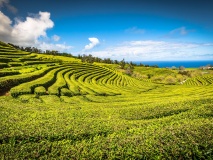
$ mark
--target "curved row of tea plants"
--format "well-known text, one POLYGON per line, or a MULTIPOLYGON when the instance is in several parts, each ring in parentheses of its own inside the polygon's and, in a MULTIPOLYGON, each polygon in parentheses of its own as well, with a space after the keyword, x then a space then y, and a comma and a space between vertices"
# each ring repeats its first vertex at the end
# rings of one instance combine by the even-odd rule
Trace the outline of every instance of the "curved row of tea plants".
MULTIPOLYGON (((156 85, 149 83, 141 83, 140 81, 119 73, 115 71, 94 65, 89 64, 77 63, 73 63, 67 66, 60 65, 51 67, 47 70, 43 69, 43 70, 31 73, 31 75, 37 75, 39 72, 38 79, 32 81, 31 82, 32 78, 28 78, 29 82, 25 81, 26 82, 17 86, 12 88, 10 92, 13 97, 16 97, 20 95, 27 94, 38 93, 33 90, 39 86, 43 86, 46 90, 45 94, 51 94, 59 96, 64 94, 63 91, 65 90, 69 89, 72 96, 77 95, 93 94, 94 95, 114 95, 128 93, 133 91, 138 92, 152 88, 152 87, 156 85), (62 93, 60 93, 62 88, 63 90, 62 93), (64 89, 63 88, 68 88, 64 89)), ((9 80, 19 77, 25 77, 22 75, 18 75, 10 77, 6 76, 5 78, 9 80)), ((29 77, 30 74, 27 74, 26 77, 29 77)), ((41 92, 40 95, 45 92, 41 92)))
POLYGON ((61 67, 54 67, 54 69, 53 69, 46 74, 42 77, 32 81, 24 83, 12 88, 10 91, 10 92, 13 97, 17 97, 19 95, 25 94, 29 94, 34 93, 34 91, 35 87, 42 86, 46 88, 50 86, 55 81, 57 73, 61 70, 65 68, 61 67))
POLYGON ((209 75, 205 76, 201 76, 193 78, 191 78, 185 81, 184 84, 185 85, 193 85, 197 86, 204 85, 209 85, 213 84, 213 76, 212 75, 209 75))

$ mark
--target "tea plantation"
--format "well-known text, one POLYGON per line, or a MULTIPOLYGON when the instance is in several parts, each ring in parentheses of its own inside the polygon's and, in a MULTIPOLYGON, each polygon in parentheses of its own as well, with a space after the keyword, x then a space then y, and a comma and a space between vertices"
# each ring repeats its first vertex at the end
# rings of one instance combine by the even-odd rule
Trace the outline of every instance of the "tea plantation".
MULTIPOLYGON (((0 159, 121 159, 212 159, 213 155, 213 74, 210 70, 205 74, 190 76, 178 74, 178 71, 157 68, 135 67, 133 76, 129 76, 116 67, 116 65, 82 63, 79 59, 72 57, 55 56, 25 52, 17 50, 6 43, 0 42, 0 152, 0 159), (146 77, 148 74, 153 76, 151 78, 146 77), (171 82, 172 77, 176 79, 171 82)), ((189 71, 193 74, 198 71, 189 71)))

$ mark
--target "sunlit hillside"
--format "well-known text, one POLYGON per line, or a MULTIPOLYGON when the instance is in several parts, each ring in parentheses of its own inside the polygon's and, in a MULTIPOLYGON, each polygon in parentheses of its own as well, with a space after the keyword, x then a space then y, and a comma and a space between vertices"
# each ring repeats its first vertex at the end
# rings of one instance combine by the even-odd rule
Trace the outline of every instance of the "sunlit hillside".
POLYGON ((135 66, 132 70, 130 75, 126 68, 121 69, 119 64, 91 63, 81 62, 81 60, 74 57, 67 57, 33 53, 17 50, 8 44, 0 42, 0 95, 0 158, 3 159, 211 159, 213 154, 213 70, 188 69, 184 70, 176 70, 161 68, 135 66))

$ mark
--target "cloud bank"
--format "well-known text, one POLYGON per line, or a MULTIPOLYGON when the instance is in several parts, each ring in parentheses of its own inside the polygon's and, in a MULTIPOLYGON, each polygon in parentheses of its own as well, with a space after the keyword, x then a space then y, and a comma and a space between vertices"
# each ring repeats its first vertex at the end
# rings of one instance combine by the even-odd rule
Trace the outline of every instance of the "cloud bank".
POLYGON ((147 60, 145 61, 156 60, 187 60, 206 59, 213 58, 213 54, 211 54, 211 50, 213 49, 213 44, 197 43, 189 43, 173 42, 159 41, 148 40, 144 41, 128 41, 116 46, 107 48, 105 50, 89 52, 88 54, 92 54, 93 56, 97 56, 103 58, 109 58, 121 60, 123 58, 125 58, 125 60, 140 61, 147 60), (206 52, 204 53, 202 48, 206 48, 206 52))
POLYGON ((46 37, 46 30, 52 28, 54 25, 53 21, 50 18, 50 13, 46 12, 41 12, 33 17, 27 17, 25 21, 22 21, 18 19, 16 19, 15 24, 14 26, 10 25, 12 24, 12 21, 5 15, 1 12, 0 13, 0 18, 2 21, 0 24, 0 38, 5 41, 17 44, 18 45, 29 46, 34 45, 37 41, 39 37, 46 37))
POLYGON ((54 25, 53 21, 50 18, 50 13, 46 12, 39 12, 39 14, 34 16, 35 17, 27 17, 25 22, 18 19, 17 18, 16 23, 12 29, 12 31, 11 40, 15 40, 17 44, 17 42, 21 45, 29 45, 33 44, 37 41, 39 37, 46 37, 46 30, 52 28, 54 25))
POLYGON ((99 44, 100 44, 99 40, 97 38, 93 37, 92 38, 88 38, 91 43, 87 45, 86 45, 84 49, 87 50, 93 49, 93 48, 99 44))
MULTIPOLYGON (((46 31, 49 29, 53 28, 54 24, 54 23, 50 18, 50 13, 48 12, 40 12, 31 16, 26 17, 26 20, 22 21, 22 20, 16 18, 14 23, 16 24, 12 25, 12 21, 5 15, 0 11, 0 17, 1 21, 0 26, 0 39, 6 42, 9 42, 17 45, 24 46, 31 46, 37 47, 43 50, 47 49, 51 50, 56 47, 59 51, 63 51, 72 48, 71 46, 67 46, 64 44, 54 44, 47 42, 45 42, 41 39, 48 39, 48 37, 46 31)), ((60 40, 60 36, 55 35, 51 37, 55 42, 60 40)))

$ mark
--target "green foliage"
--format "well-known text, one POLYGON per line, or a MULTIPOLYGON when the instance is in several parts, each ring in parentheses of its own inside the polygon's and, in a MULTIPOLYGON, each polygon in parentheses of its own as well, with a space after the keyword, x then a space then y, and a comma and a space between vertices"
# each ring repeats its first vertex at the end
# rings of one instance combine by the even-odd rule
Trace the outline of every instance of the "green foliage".
POLYGON ((0 58, 0 62, 3 63, 7 63, 11 61, 12 59, 11 58, 1 57, 0 58))
MULTIPOLYGON (((193 91, 198 89, 181 86, 170 86, 159 88, 142 94, 113 96, 106 97, 93 95, 69 97, 61 96, 61 98, 51 95, 40 96, 38 100, 35 96, 20 96, 17 100, 10 97, 0 97, 2 104, 0 115, 1 123, 0 128, 1 132, 0 139, 1 143, 0 148, 1 158, 18 159, 30 159, 41 158, 51 159, 55 158, 104 159, 141 159, 145 158, 150 159, 154 158, 169 159, 191 159, 195 158, 200 159, 207 159, 212 157, 213 136, 212 113, 212 95, 205 94, 199 97, 200 94, 193 91), (163 94, 155 95, 163 90, 163 94), (191 95, 190 99, 187 95, 191 95), (142 96, 147 98, 141 98, 142 96)), ((205 91, 210 93, 213 88, 200 88, 200 92, 205 91)))
POLYGON ((4 68, 8 67, 7 63, 0 63, 0 69, 3 68, 4 68))
POLYGON ((213 78, 211 70, 204 74, 203 71, 193 70, 184 70, 182 71, 149 67, 140 67, 134 66, 133 73, 129 76, 117 70, 117 64, 110 65, 97 63, 91 64, 87 64, 81 63, 72 57, 67 57, 37 54, 23 53, 14 49, 13 47, 0 42, 0 55, 4 57, 15 56, 12 61, 17 63, 34 62, 28 59, 39 59, 38 64, 4 68, 0 73, 0 94, 9 88, 12 96, 0 96, 0 159, 211 159, 213 156, 213 104, 213 88, 212 86, 213 78), (48 61, 55 61, 62 60, 65 65, 55 65, 55 63, 45 64, 48 61), (18 51, 19 57, 14 53, 18 51), (175 85, 164 85, 166 84, 177 84, 175 85))
POLYGON ((121 61, 120 61, 119 65, 120 63, 120 68, 123 69, 124 69, 124 68, 126 64, 125 60, 124 59, 121 61))
POLYGON ((34 91, 35 94, 41 96, 41 95, 45 95, 46 93, 46 89, 42 86, 38 86, 40 87, 36 87, 34 91))
POLYGON ((21 73, 18 71, 0 71, 0 77, 3 77, 11 75, 16 75, 21 73))
POLYGON ((48 93, 52 95, 58 95, 59 97, 60 93, 60 89, 66 87, 67 83, 66 85, 66 82, 63 77, 65 73, 69 71, 71 69, 67 69, 63 70, 59 72, 58 73, 56 79, 56 81, 53 85, 48 88, 48 93))
POLYGON ((27 57, 22 57, 24 58, 19 58, 19 60, 23 62, 28 61, 28 62, 31 61, 39 61, 40 59, 39 58, 27 57))
POLYGON ((200 76, 193 78, 187 79, 184 83, 184 85, 193 85, 197 86, 208 85, 212 85, 213 83, 213 76, 211 75, 206 75, 204 76, 200 76))
POLYGON ((23 63, 17 62, 11 62, 9 63, 8 63, 10 67, 21 66, 23 65, 23 63))
POLYGON ((0 42, 0 46, 5 48, 9 47, 7 48, 11 48, 12 47, 8 44, 1 41, 0 42))
POLYGON ((60 92, 61 96, 66 96, 70 97, 74 95, 68 88, 62 88, 60 92))
MULTIPOLYGON (((165 78, 168 76, 172 76, 175 80, 176 78, 177 72, 178 71, 169 69, 161 68, 145 67, 141 67, 135 66, 134 69, 133 74, 132 76, 140 80, 147 81, 151 81, 157 83, 166 83, 167 85, 167 81, 165 81, 165 78)), ((175 81, 177 81, 176 79, 175 81)))
POLYGON ((46 74, 46 73, 52 69, 50 66, 49 68, 45 68, 43 69, 32 73, 20 75, 8 76, 0 78, 0 91, 2 91, 6 89, 9 89, 14 86, 31 80, 41 77, 46 74))
POLYGON ((42 77, 37 79, 36 80, 21 84, 11 89, 10 92, 13 97, 17 97, 19 95, 24 94, 28 94, 33 93, 34 89, 39 86, 41 86, 48 87, 55 82, 56 77, 57 73, 61 70, 65 68, 61 67, 59 68, 57 67, 53 69, 52 70, 42 77))
MULTIPOLYGON (((155 83, 168 84, 184 84, 187 79, 190 80, 192 77, 192 79, 196 79, 197 77, 201 77, 205 74, 208 74, 204 76, 209 76, 213 75, 213 71, 212 73, 209 69, 207 73, 203 71, 198 69, 184 69, 181 67, 180 69, 182 70, 175 70, 163 68, 144 67, 140 67, 136 66, 134 69, 132 76, 133 77, 140 80, 145 81, 150 81, 155 83)), ((211 82, 209 83, 204 82, 204 84, 211 84, 211 82)), ((201 82, 194 82, 198 84, 201 82)), ((202 82, 201 83, 202 85, 202 82)))
POLYGON ((51 61, 25 61, 24 64, 27 65, 41 64, 55 63, 57 62, 51 61))
POLYGON ((167 76, 165 79, 166 84, 175 84, 176 83, 176 79, 172 76, 167 76))

